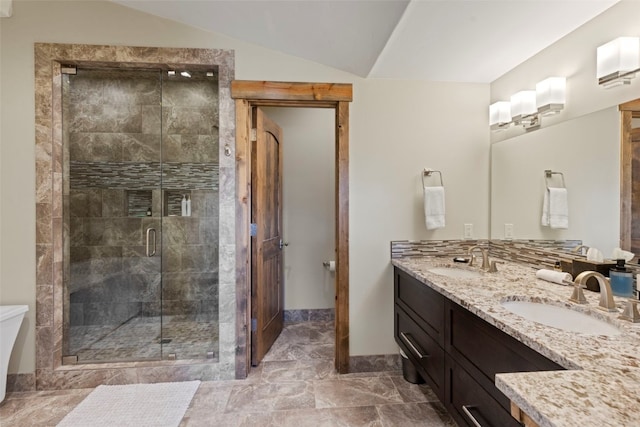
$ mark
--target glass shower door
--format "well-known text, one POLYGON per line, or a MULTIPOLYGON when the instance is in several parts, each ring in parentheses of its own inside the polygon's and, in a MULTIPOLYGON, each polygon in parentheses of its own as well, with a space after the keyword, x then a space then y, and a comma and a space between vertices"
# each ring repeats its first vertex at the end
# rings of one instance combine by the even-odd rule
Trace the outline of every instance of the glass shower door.
POLYGON ((77 69, 75 74, 63 75, 63 182, 65 193, 63 216, 66 226, 64 242, 65 264, 64 287, 66 294, 64 353, 69 363, 85 363, 154 360, 162 358, 161 281, 162 230, 161 217, 161 134, 162 128, 160 71, 77 69))
POLYGON ((218 169, 218 76, 216 71, 178 70, 173 73, 164 73, 162 88, 162 154, 163 226, 162 301, 163 321, 162 325, 163 347, 163 359, 208 359, 214 361, 218 359, 218 169))
POLYGON ((78 69, 68 68, 72 73, 63 75, 63 121, 64 251, 65 327, 63 342, 64 363, 87 363, 174 359, 207 359, 213 362, 218 360, 218 217, 218 75, 214 70, 179 73, 156 70, 122 70, 78 69))

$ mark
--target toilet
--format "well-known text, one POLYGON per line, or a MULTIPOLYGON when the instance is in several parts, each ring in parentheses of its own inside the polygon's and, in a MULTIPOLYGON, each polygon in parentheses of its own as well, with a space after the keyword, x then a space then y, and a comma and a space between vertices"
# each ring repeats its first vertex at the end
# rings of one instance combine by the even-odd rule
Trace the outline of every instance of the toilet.
POLYGON ((0 402, 4 401, 6 390, 6 385, 8 366, 13 346, 17 337, 19 329, 23 319, 24 315, 28 310, 28 305, 6 305, 0 306, 0 376, 0 402))

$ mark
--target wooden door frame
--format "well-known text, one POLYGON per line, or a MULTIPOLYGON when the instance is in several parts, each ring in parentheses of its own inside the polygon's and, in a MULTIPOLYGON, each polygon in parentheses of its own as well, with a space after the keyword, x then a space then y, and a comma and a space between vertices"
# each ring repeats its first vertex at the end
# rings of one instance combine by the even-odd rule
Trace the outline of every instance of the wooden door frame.
POLYGON ((250 368, 251 358, 250 308, 251 276, 250 238, 251 198, 251 110, 255 106, 314 108, 331 108, 335 110, 335 233, 336 257, 335 288, 335 368, 340 374, 349 373, 349 104, 352 100, 352 85, 335 83, 303 83, 235 80, 231 84, 231 98, 235 99, 236 115, 236 248, 236 333, 237 338, 236 361, 236 378, 246 378, 250 368))
POLYGON ((619 105, 619 109, 621 116, 621 129, 620 136, 621 138, 620 175, 620 248, 626 250, 630 250, 631 246, 632 217, 632 187, 633 183, 632 170, 632 139, 631 135, 632 123, 632 118, 640 116, 640 98, 619 105))

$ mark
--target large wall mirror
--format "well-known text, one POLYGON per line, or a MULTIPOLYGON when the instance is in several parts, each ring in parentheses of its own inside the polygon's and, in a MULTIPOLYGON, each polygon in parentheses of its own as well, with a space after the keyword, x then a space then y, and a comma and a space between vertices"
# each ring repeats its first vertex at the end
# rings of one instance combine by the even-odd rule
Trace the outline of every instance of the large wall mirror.
MULTIPOLYGON (((621 225, 621 202, 624 207, 626 198, 631 205, 631 194, 640 194, 640 148, 621 150, 621 138, 625 131, 622 125, 620 106, 614 106, 566 121, 554 126, 539 129, 495 143, 491 146, 491 239, 505 239, 505 227, 512 225, 514 239, 580 239, 585 245, 600 249, 607 258, 615 247, 621 246, 621 232, 627 229, 627 234, 637 229, 636 238, 640 243, 640 215, 636 214, 637 221, 627 227, 621 225), (543 198, 547 183, 544 170, 562 173, 567 190, 569 211, 569 227, 565 229, 555 229, 541 225, 543 198), (631 165, 630 155, 634 151, 638 152, 633 163, 637 184, 629 185, 621 200, 621 174, 622 156, 627 156, 627 163, 631 165)), ((639 113, 628 113, 632 116, 626 125, 635 131, 627 131, 638 139, 640 124, 639 113)), ((562 186, 559 173, 551 176, 551 186, 562 186)), ((637 105, 640 100, 635 100, 624 105, 637 105)))

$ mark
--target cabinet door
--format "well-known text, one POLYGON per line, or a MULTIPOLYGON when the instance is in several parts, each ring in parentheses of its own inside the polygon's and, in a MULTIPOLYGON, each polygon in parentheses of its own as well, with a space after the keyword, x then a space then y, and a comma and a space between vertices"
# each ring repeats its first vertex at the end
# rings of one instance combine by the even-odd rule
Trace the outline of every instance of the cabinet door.
POLYGON ((440 346, 444 347, 444 310, 445 300, 444 296, 418 280, 412 277, 403 271, 396 268, 394 270, 394 301, 399 305, 433 338, 437 341, 440 346))
POLYGON ((445 363, 445 405, 448 411, 460 426, 467 425, 471 427, 475 427, 479 425, 483 427, 521 427, 520 423, 515 420, 508 411, 480 386, 466 370, 449 357, 445 363))
POLYGON ((432 337, 431 337, 423 330, 418 325, 403 309, 396 305, 395 308, 395 339, 399 346, 403 349, 422 377, 432 389, 437 396, 442 401, 444 397, 444 351, 432 337))
POLYGON ((467 310, 452 302, 449 302, 447 312, 447 338, 445 348, 451 354, 457 357, 463 356, 475 365, 488 377, 493 380, 496 373, 552 370, 560 370, 564 368, 528 347, 522 343, 467 310))

